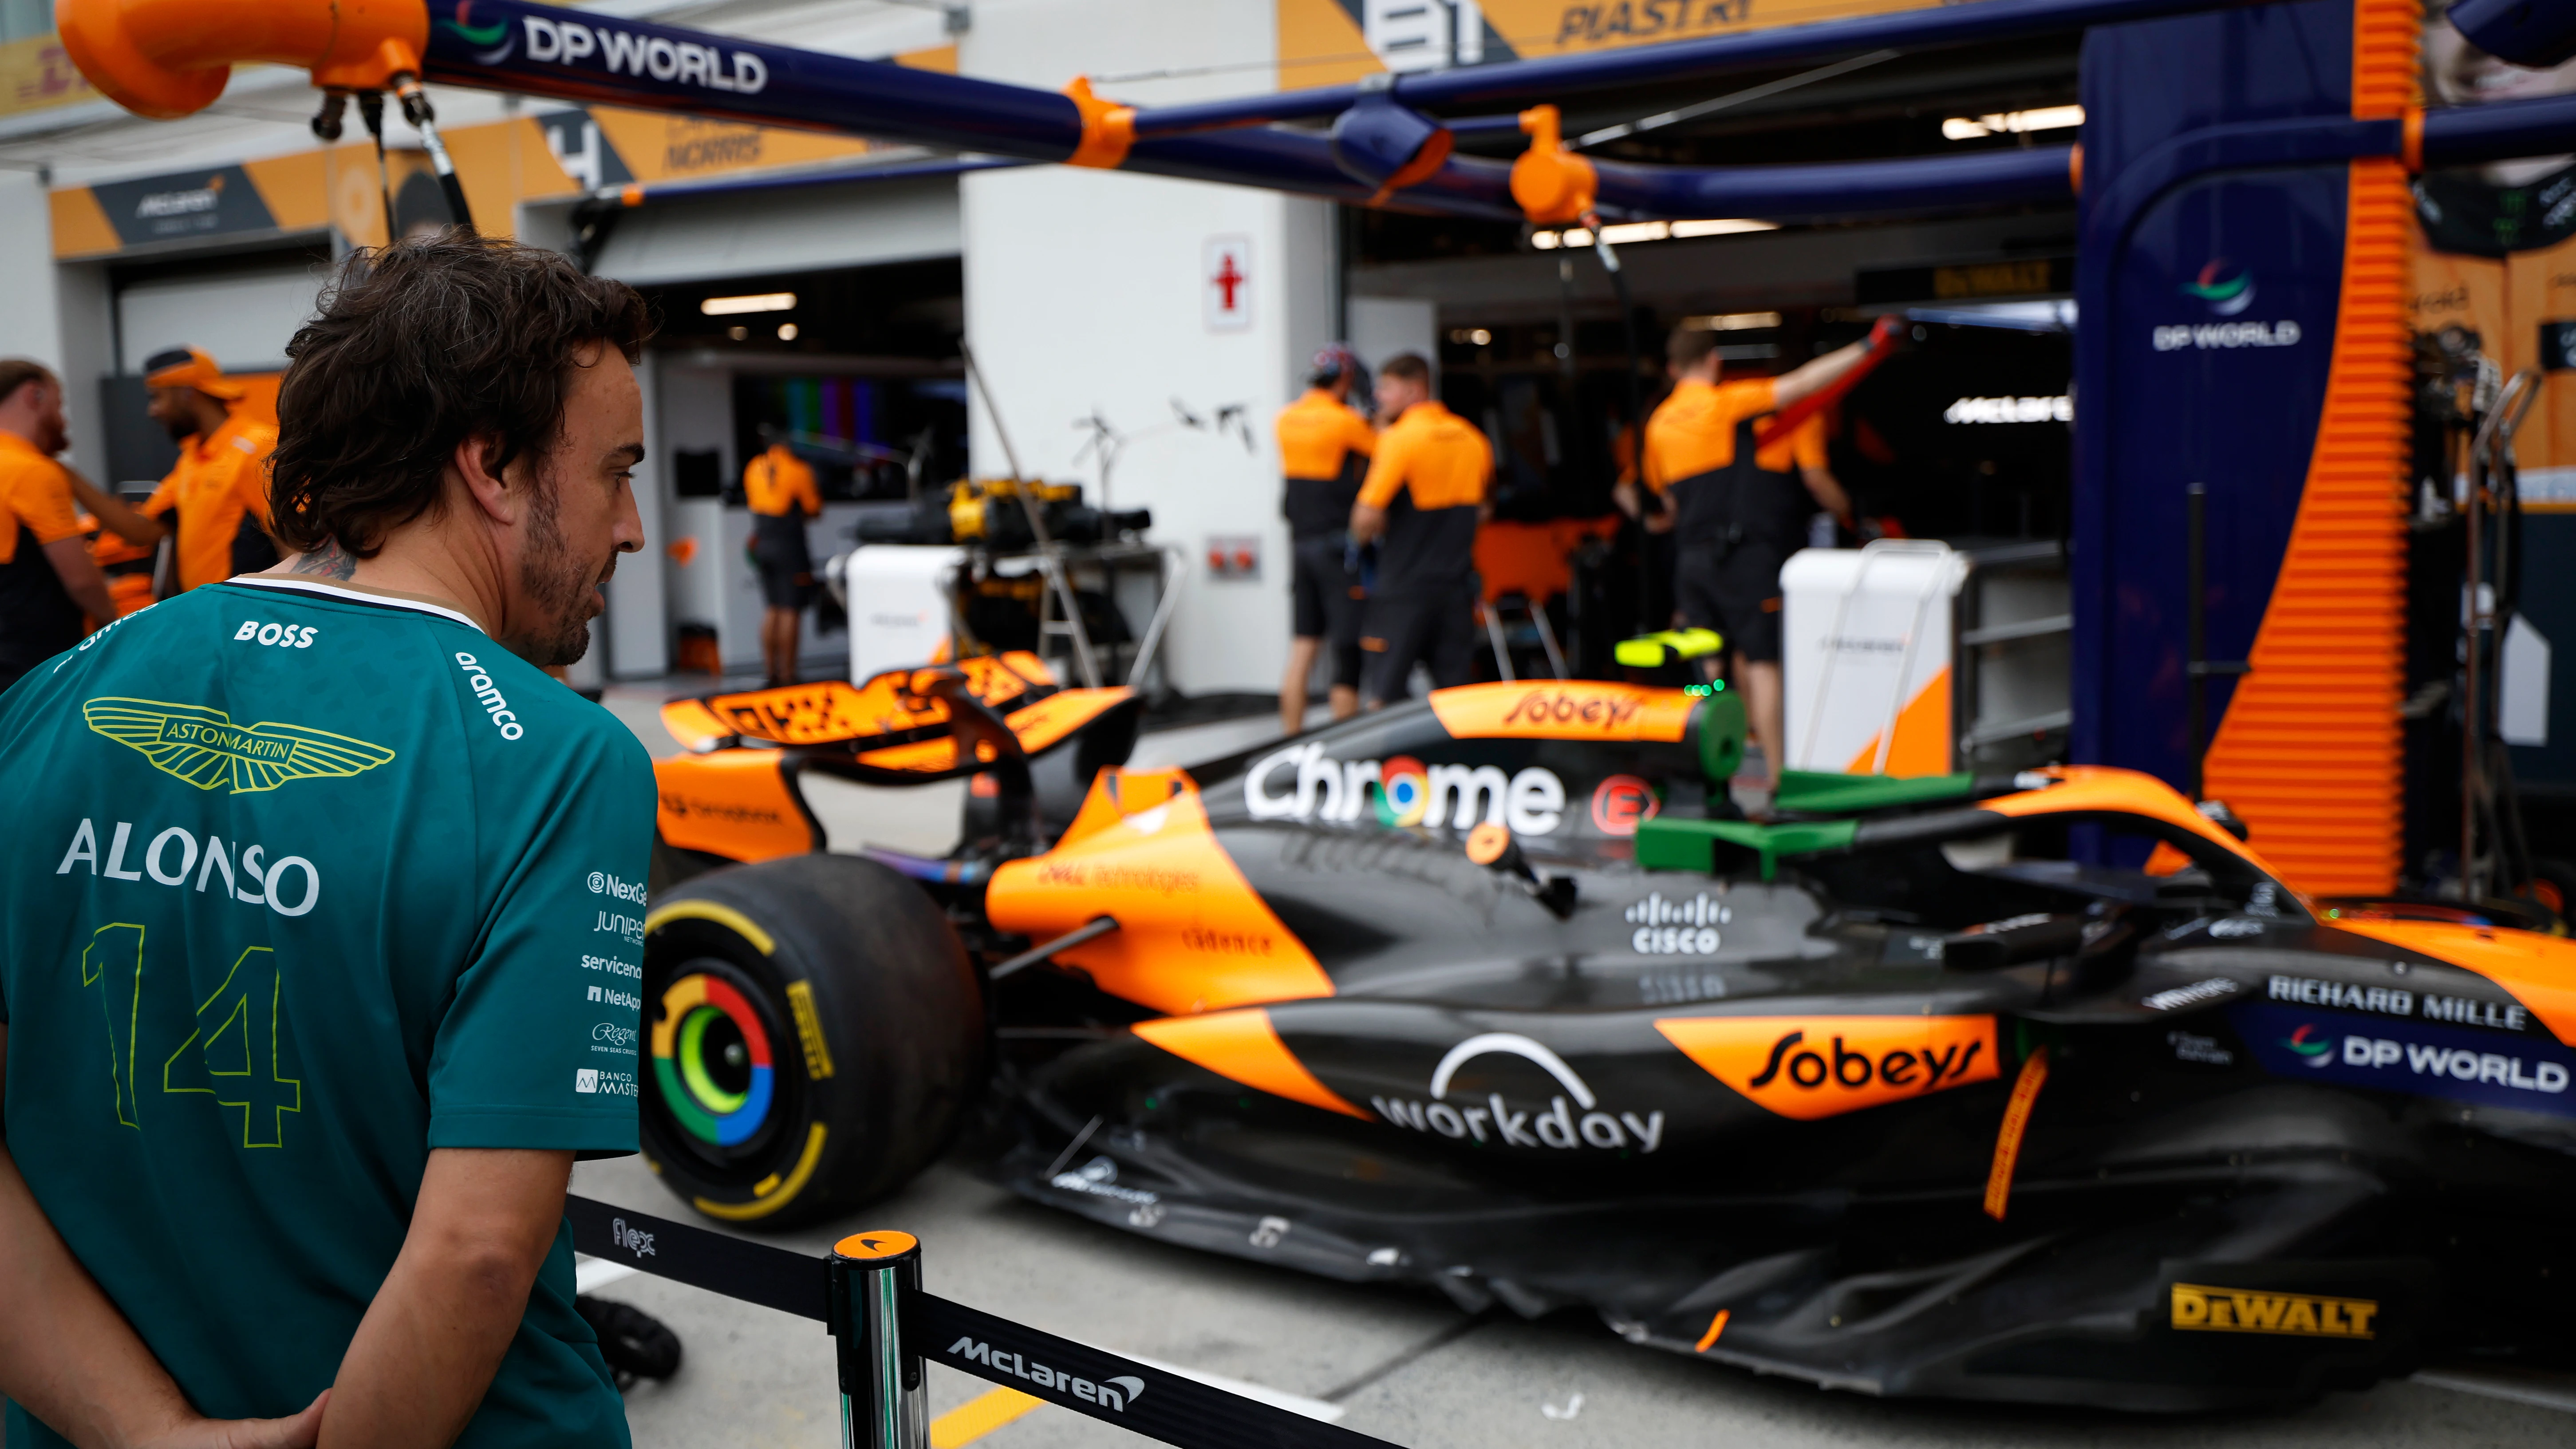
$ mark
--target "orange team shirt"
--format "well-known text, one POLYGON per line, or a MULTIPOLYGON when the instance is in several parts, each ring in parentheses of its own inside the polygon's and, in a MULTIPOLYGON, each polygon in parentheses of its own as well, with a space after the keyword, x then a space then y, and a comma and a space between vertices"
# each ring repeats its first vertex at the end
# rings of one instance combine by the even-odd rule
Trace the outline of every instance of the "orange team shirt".
POLYGON ((79 511, 71 493, 69 473, 60 464, 14 433, 0 431, 0 566, 15 562, 23 528, 39 547, 83 532, 79 511))
MULTIPOLYGON (((1765 378, 1713 384, 1695 379, 1682 379, 1647 420, 1643 481, 1659 494, 1684 481, 1726 468, 1735 461, 1738 424, 1775 410, 1774 380, 1765 378)), ((1766 456, 1757 453, 1757 463, 1766 462, 1766 456)))
POLYGON ((774 445, 746 465, 744 483, 747 504, 752 514, 775 517, 786 516, 792 508, 799 508, 809 516, 820 516, 822 507, 813 470, 783 445, 774 445))
POLYGON ((1410 406, 1377 440, 1377 449, 1357 501, 1387 511, 1386 531, 1380 546, 1378 593, 1385 594, 1428 592, 1464 585, 1473 575, 1472 554, 1479 516, 1493 468, 1493 451, 1484 434, 1435 400, 1410 406))
POLYGON ((1344 530, 1368 463, 1376 448, 1378 435, 1361 416, 1326 390, 1312 387, 1277 416, 1275 426, 1286 484, 1282 512, 1298 538, 1344 530))
POLYGON ((149 517, 175 512, 178 589, 184 591, 234 576, 234 542, 248 518, 264 529, 270 520, 269 460, 278 436, 273 428, 236 412, 212 433, 182 442, 178 462, 139 510, 149 517))
POLYGON ((1782 473, 1826 466, 1828 457, 1825 418, 1822 411, 1808 416, 1786 437, 1757 448, 1756 464, 1767 472, 1782 473))

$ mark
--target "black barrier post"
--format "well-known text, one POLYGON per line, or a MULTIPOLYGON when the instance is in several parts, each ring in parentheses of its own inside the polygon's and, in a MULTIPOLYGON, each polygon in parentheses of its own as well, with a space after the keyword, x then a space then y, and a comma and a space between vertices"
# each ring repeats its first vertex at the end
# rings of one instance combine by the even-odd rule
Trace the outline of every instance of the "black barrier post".
POLYGON ((923 1360, 907 1332, 907 1304, 920 1293, 920 1248, 913 1236, 892 1230, 854 1234, 836 1243, 829 1264, 829 1327, 836 1339, 844 1449, 927 1449, 923 1360))
POLYGON ((891 1230, 843 1237, 826 1260, 576 1196, 566 1205, 576 1250, 713 1292, 823 1322, 836 1337, 845 1445, 850 1449, 928 1449, 923 1364, 935 1362, 1183 1449, 1395 1449, 1384 1441, 1213 1387, 1181 1374, 1050 1334, 922 1291, 920 1246, 913 1236, 891 1230))

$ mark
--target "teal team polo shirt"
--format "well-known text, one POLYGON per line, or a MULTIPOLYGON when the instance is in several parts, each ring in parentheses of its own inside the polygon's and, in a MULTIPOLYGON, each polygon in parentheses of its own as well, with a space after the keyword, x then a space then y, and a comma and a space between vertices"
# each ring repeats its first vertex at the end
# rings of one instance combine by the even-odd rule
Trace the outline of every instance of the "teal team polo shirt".
MULTIPOLYGON (((196 1406, 216 1418, 290 1414, 328 1385, 401 1246, 431 1148, 573 1149, 589 1157, 634 1152, 642 921, 655 796, 649 757, 623 724, 488 639, 461 613, 317 581, 261 579, 206 586, 111 625, 0 695, 0 798, 10 802, 0 887, 0 1020, 6 1020, 6 1144, 47 1216, 196 1406)), ((627 1445, 623 1407, 590 1329, 577 1317, 569 1228, 559 1230, 518 1331, 462 1446, 627 1445)), ((12 1405, 6 1429, 11 1448, 63 1443, 12 1405)))

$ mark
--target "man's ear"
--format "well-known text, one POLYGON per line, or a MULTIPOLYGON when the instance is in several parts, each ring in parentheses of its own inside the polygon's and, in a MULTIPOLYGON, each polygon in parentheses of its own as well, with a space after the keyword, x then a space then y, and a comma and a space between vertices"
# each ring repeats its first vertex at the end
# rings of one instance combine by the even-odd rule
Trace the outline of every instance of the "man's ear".
POLYGON ((490 465, 501 454, 501 439, 488 435, 475 435, 460 441, 451 457, 450 467, 480 512, 492 521, 507 527, 518 522, 521 498, 490 465))

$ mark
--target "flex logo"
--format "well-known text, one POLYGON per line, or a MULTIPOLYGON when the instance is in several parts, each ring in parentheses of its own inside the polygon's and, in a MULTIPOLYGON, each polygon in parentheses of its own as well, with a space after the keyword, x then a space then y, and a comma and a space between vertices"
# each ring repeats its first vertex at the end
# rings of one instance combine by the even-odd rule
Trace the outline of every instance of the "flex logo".
POLYGON ((1998 1077, 1995 1017, 1976 1016, 1719 1017, 1667 1018, 1655 1022, 1658 1031, 1711 1075, 1772 1113, 1796 1120, 1816 1120, 1998 1077))
POLYGON ((611 1236, 612 1242, 638 1258, 658 1255, 655 1246, 655 1233, 631 1229, 623 1218, 613 1218, 611 1236))
POLYGON ((270 791, 291 780, 354 776, 393 760, 397 752, 359 739, 297 725, 268 721, 246 726, 235 725, 225 712, 197 705, 124 697, 99 697, 84 702, 83 718, 94 732, 134 748, 164 772, 207 791, 222 787, 235 794, 270 791))
POLYGON ((1584 1079, 1547 1046, 1519 1033, 1488 1033, 1472 1037, 1448 1050, 1429 1080, 1430 1101, 1372 1096, 1371 1105, 1385 1121, 1410 1130, 1507 1147, 1565 1150, 1590 1148, 1655 1152, 1666 1128, 1664 1111, 1614 1113, 1604 1107, 1584 1079), (1500 1092, 1455 1092, 1458 1073, 1470 1061, 1492 1054, 1514 1055, 1540 1067, 1565 1091, 1550 1097, 1545 1107, 1516 1108, 1500 1092))

